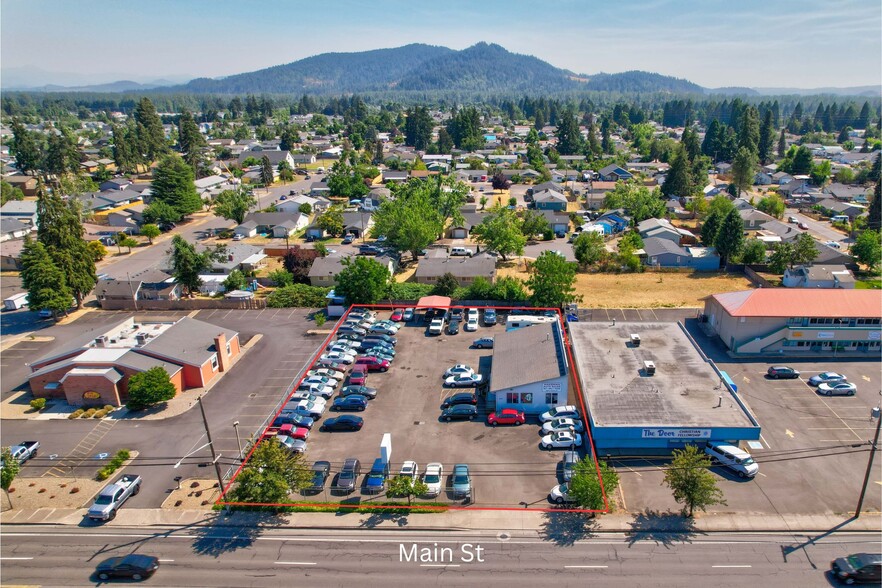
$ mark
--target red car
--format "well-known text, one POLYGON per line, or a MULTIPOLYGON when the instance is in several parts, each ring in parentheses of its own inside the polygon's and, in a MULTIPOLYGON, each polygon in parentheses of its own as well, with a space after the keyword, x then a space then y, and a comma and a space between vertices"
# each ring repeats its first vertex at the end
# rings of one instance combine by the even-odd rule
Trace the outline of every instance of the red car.
POLYGON ((525 422, 525 412, 510 408, 505 408, 500 411, 491 413, 488 417, 488 424, 495 426, 499 425, 499 424, 519 426, 525 422))
POLYGON ((368 372, 375 371, 386 372, 391 364, 388 360, 380 359, 374 356, 365 356, 357 359, 355 368, 361 367, 365 367, 368 372))
POLYGON ((395 309, 392 314, 390 318, 390 320, 397 322, 403 321, 404 313, 404 309, 395 309))
POLYGON ((360 386, 365 385, 368 373, 367 369, 362 366, 356 366, 350 374, 349 377, 349 385, 355 385, 360 386))
POLYGON ((286 424, 279 428, 277 435, 280 436, 288 436, 295 439, 306 440, 309 436, 309 430, 303 427, 297 427, 292 424, 286 424))

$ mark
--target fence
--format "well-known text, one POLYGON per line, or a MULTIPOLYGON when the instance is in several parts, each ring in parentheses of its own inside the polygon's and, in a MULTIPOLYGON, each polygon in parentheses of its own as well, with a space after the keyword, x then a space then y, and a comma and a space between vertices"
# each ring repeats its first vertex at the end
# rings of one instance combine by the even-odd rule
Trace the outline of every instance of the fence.
POLYGON ((758 287, 772 287, 771 282, 759 275, 753 268, 749 266, 745 266, 744 271, 745 275, 758 287))
POLYGON ((151 300, 109 299, 99 300, 100 307, 105 310, 133 310, 137 311, 196 310, 217 309, 240 310, 258 310, 266 308, 266 300, 256 298, 241 300, 219 299, 192 299, 170 300, 151 300))

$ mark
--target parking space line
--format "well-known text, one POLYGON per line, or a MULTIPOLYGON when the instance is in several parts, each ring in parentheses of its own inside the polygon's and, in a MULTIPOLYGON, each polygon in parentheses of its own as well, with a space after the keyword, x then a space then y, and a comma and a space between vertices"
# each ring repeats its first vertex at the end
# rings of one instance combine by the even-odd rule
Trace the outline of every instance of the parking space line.
POLYGON ((649 310, 652 314, 654 319, 657 320, 658 320, 658 316, 657 315, 654 311, 655 310, 650 308, 649 310))

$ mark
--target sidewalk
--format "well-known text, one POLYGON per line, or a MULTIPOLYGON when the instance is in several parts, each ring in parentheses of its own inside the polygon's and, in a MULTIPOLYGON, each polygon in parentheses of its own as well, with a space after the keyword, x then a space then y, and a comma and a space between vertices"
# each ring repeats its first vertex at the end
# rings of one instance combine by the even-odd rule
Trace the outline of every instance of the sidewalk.
MULTIPOLYGON (((840 515, 798 515, 772 516, 765 514, 706 514, 689 521, 674 513, 653 513, 646 515, 617 514, 599 515, 593 520, 577 513, 457 510, 434 514, 384 515, 380 513, 295 513, 280 516, 281 524, 274 521, 267 527, 284 529, 345 530, 381 529, 419 531, 490 531, 514 534, 553 534, 578 525, 587 538, 594 533, 656 533, 699 534, 717 532, 775 532, 824 533, 834 531, 865 532, 880 533, 882 522, 878 514, 866 514, 856 520, 840 515)), ((124 509, 120 510, 115 520, 105 523, 103 527, 147 527, 202 526, 212 525, 232 527, 253 526, 268 518, 266 514, 238 512, 227 514, 217 511, 161 509, 124 509)), ((0 521, 4 525, 59 525, 82 526, 86 509, 61 509, 43 508, 34 510, 15 510, 3 512, 0 521)))

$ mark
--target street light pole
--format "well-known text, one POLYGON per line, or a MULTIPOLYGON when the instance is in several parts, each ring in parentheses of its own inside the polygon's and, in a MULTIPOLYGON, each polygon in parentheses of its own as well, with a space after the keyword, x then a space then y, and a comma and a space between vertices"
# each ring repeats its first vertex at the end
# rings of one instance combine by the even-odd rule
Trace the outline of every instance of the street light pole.
POLYGON ((880 407, 876 406, 872 411, 871 418, 875 418, 877 423, 874 438, 869 456, 867 468, 855 514, 855 518, 859 519, 867 488, 878 443, 880 435, 880 428, 882 428, 882 413, 880 413, 880 407))
POLYGON ((239 454, 239 459, 241 463, 242 459, 242 448, 239 433, 239 420, 233 422, 233 426, 235 430, 236 434, 237 443, 239 454))
POLYGON ((208 445, 210 449, 215 470, 218 482, 218 490, 219 494, 223 492, 223 479, 218 462, 218 457, 216 454, 211 437, 205 412, 201 396, 196 398, 199 406, 208 441, 208 445))

